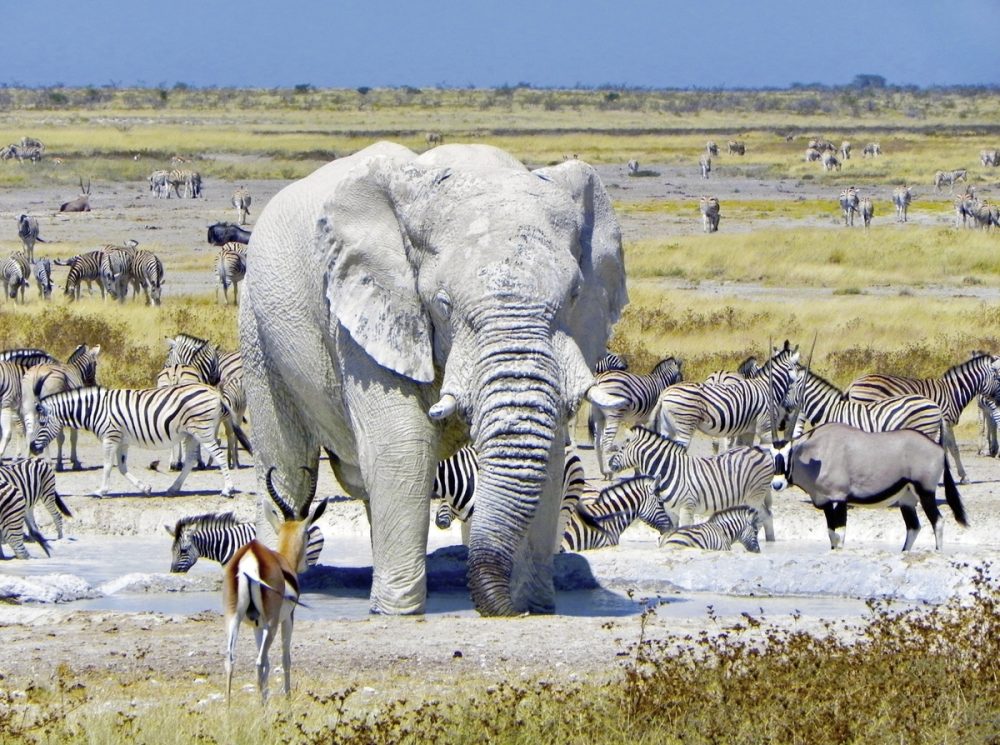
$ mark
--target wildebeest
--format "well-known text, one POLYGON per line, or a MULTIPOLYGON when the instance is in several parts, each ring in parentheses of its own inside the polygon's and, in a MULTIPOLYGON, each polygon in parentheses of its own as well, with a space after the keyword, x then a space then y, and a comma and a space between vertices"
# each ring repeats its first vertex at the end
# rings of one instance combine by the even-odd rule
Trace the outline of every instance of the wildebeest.
POLYGON ((219 222, 208 227, 207 240, 209 244, 216 246, 223 246, 227 243, 233 242, 247 244, 251 235, 251 231, 242 228, 234 223, 224 222, 219 222))
POLYGON ((795 441, 776 441, 771 446, 775 469, 772 487, 776 492, 791 484, 806 492, 814 505, 825 512, 832 549, 843 546, 848 503, 862 506, 899 505, 906 527, 905 552, 911 548, 920 529, 916 506, 918 499, 934 530, 936 549, 942 549, 943 532, 936 500, 937 486, 943 472, 946 501, 960 525, 968 525, 961 498, 946 459, 944 448, 925 435, 911 429, 870 433, 839 423, 820 425, 795 441))

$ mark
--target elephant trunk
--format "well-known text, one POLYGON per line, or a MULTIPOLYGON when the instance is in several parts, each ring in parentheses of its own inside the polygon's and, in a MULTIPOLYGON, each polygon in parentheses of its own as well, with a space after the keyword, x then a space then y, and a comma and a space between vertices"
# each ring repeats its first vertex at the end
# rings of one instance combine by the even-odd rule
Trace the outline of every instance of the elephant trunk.
POLYGON ((512 601, 511 580, 515 558, 535 515, 548 481, 550 452, 565 409, 560 388, 559 366, 551 342, 551 332, 524 312, 516 319, 510 318, 478 337, 479 349, 471 433, 479 458, 475 513, 470 528, 469 555, 469 585, 474 604, 482 615, 511 615, 517 612, 512 601))

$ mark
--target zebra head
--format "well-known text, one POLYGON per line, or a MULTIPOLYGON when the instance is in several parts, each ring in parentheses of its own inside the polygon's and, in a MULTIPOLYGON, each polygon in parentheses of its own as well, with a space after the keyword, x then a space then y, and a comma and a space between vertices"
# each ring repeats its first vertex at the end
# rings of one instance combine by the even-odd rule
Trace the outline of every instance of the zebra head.
POLYGON ((43 386, 49 375, 43 375, 35 383, 34 391, 36 398, 36 412, 37 418, 35 432, 29 446, 31 454, 40 455, 52 440, 57 438, 62 431, 63 425, 59 417, 51 410, 49 405, 44 400, 39 398, 43 386))
POLYGON ((745 523, 737 536, 737 540, 744 546, 747 551, 755 553, 760 553, 760 547, 758 539, 758 535, 761 527, 761 521, 759 513, 755 508, 748 506, 741 508, 736 508, 745 513, 746 519, 745 523))
POLYGON ((173 538, 172 557, 170 569, 171 573, 186 573, 196 562, 200 555, 193 537, 193 530, 188 526, 183 524, 185 520, 181 519, 174 528, 168 525, 164 527, 173 538))

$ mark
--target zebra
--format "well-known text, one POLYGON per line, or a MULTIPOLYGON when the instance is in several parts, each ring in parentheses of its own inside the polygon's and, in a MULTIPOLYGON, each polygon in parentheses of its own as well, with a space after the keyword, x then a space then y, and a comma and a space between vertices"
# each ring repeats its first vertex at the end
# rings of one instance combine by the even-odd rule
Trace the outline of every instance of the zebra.
POLYGON ((695 525, 679 528, 674 531, 661 535, 659 542, 660 548, 699 548, 704 550, 729 551, 735 542, 741 543, 748 552, 760 553, 758 538, 760 527, 760 518, 756 510, 749 506, 741 505, 715 513, 705 522, 695 525))
POLYGON ((444 137, 441 132, 427 132, 425 136, 425 141, 428 146, 436 146, 444 144, 444 137))
POLYGON ((132 275, 134 280, 143 290, 147 305, 159 306, 161 302, 161 296, 164 272, 163 263, 154 253, 144 250, 140 250, 135 253, 132 265, 132 275))
POLYGON ((939 405, 923 395, 899 395, 867 402, 848 399, 845 392, 809 369, 797 368, 797 378, 789 389, 786 405, 794 411, 792 439, 800 437, 807 422, 815 427, 831 421, 849 425, 867 432, 890 431, 900 429, 914 429, 936 441, 941 439, 943 411, 939 405))
POLYGON ((101 276, 101 264, 105 251, 98 249, 64 260, 56 259, 54 263, 58 265, 69 265, 69 271, 65 282, 64 293, 70 301, 79 300, 81 295, 81 283, 86 281, 88 286, 88 293, 92 295, 92 286, 95 281, 100 289, 102 300, 105 296, 105 288, 101 276))
POLYGON ((796 348, 792 348, 786 343, 783 348, 774 352, 759 374, 749 379, 724 385, 682 383, 666 389, 660 397, 654 415, 656 431, 687 448, 696 429, 713 437, 734 437, 744 434, 759 433, 763 435, 771 429, 772 411, 786 400, 788 390, 794 378, 794 367, 800 357, 796 348))
POLYGON ((49 463, 43 459, 32 458, 19 460, 7 465, 0 465, 0 482, 6 482, 14 485, 25 498, 25 522, 39 533, 34 516, 34 509, 37 504, 44 506, 52 518, 59 539, 64 538, 63 516, 72 517, 71 512, 57 493, 55 475, 49 463))
POLYGON ((815 149, 821 152, 827 151, 832 152, 836 150, 832 142, 821 138, 816 138, 808 141, 807 147, 810 148, 815 149))
POLYGON ((859 209, 860 200, 857 188, 853 186, 841 191, 839 199, 840 206, 843 214, 845 227, 849 225, 853 227, 854 215, 859 209))
POLYGON ((108 295, 122 303, 127 299, 129 284, 133 286, 133 295, 138 294, 138 283, 134 274, 134 264, 137 252, 134 244, 122 246, 105 246, 101 261, 101 278, 108 295))
POLYGON ((894 189, 892 198, 896 211, 896 222, 907 222, 908 218, 908 209, 912 199, 912 187, 904 185, 894 189))
POLYGON ((823 157, 823 153, 819 150, 813 147, 810 147, 805 150, 804 159, 805 162, 812 162, 821 161, 823 157))
POLYGON ((232 223, 224 222, 220 222, 209 226, 207 236, 208 243, 212 245, 221 247, 231 242, 240 243, 245 245, 248 244, 252 232, 244 229, 232 223))
POLYGON ((39 295, 42 300, 50 300, 53 288, 52 273, 52 262, 46 258, 40 258, 33 263, 32 268, 36 281, 38 287, 39 295))
MULTIPOLYGON (((33 366, 23 374, 20 384, 20 413, 28 441, 33 437, 37 418, 36 406, 39 395, 48 395, 61 391, 96 385, 96 376, 98 360, 101 350, 99 344, 92 347, 79 345, 64 364, 54 361, 33 366), (43 380, 41 389, 36 392, 36 384, 43 380)), ((77 456, 78 432, 74 427, 70 433, 70 459, 73 470, 80 470, 82 466, 77 456)), ((60 431, 57 437, 57 449, 56 470, 62 472, 64 436, 60 431)))
POLYGON ((639 476, 617 482, 604 488, 597 493, 583 497, 570 516, 560 542, 560 552, 578 552, 617 545, 624 530, 637 520, 641 520, 662 535, 675 526, 661 505, 656 493, 656 480, 648 477, 639 476))
POLYGON ((30 537, 41 546, 47 556, 52 556, 47 542, 43 535, 34 527, 33 520, 29 522, 26 518, 27 512, 27 502, 26 497, 14 483, 0 479, 0 559, 3 559, 2 543, 7 543, 11 548, 16 558, 25 560, 31 558, 24 545, 23 533, 26 527, 30 537))
POLYGON ((627 171, 630 176, 636 176, 639 172, 639 164, 636 159, 632 159, 627 162, 627 171))
POLYGON ((982 150, 980 154, 980 160, 983 167, 993 166, 994 167, 1000 166, 1000 150, 982 150))
POLYGON ((34 258, 33 249, 36 242, 46 243, 46 241, 39 236, 40 228, 36 218, 25 214, 21 214, 18 219, 18 235, 21 240, 24 247, 24 253, 30 262, 34 262, 34 258))
MULTIPOLYGON (((155 387, 160 388, 191 383, 204 383, 199 369, 189 364, 174 363, 176 364, 165 365, 157 374, 155 378, 155 387)), ((179 442, 173 446, 171 451, 170 470, 179 472, 183 467, 183 451, 179 442)), ((199 446, 196 460, 197 468, 202 470, 205 466, 201 454, 201 449, 199 446)))
POLYGON ((708 179, 711 171, 712 163, 711 156, 705 153, 700 156, 699 163, 700 171, 703 178, 708 179))
POLYGON ((762 515, 767 541, 774 541, 773 520, 771 509, 771 483, 773 475, 773 461, 768 449, 758 446, 738 447, 718 455, 702 457, 689 455, 684 446, 644 427, 636 427, 632 436, 619 451, 612 456, 610 467, 617 472, 632 467, 637 474, 655 478, 657 495, 671 519, 680 527, 691 525, 695 514, 710 515, 733 506, 744 504, 752 505, 762 515))
POLYGON ((852 144, 848 141, 842 141, 839 151, 841 154, 843 160, 845 161, 850 159, 852 148, 852 144))
POLYGON ((704 232, 709 233, 717 232, 719 226, 720 214, 720 206, 719 201, 715 196, 709 197, 702 197, 699 203, 699 207, 702 215, 704 232))
POLYGON ((233 304, 238 306, 238 284, 244 279, 246 272, 246 247, 239 243, 228 243, 220 249, 217 259, 216 268, 219 284, 216 290, 216 300, 217 302, 218 287, 222 288, 226 305, 229 304, 228 292, 231 285, 233 292, 233 304))
POLYGON ((196 171, 188 169, 175 169, 170 171, 167 178, 169 186, 167 195, 169 199, 170 188, 172 188, 177 197, 181 199, 181 189, 183 186, 183 196, 186 198, 196 198, 201 196, 202 186, 200 173, 196 171))
POLYGON ((951 171, 936 171, 934 181, 935 190, 940 191, 942 185, 947 184, 950 190, 953 190, 954 184, 959 181, 966 181, 967 173, 967 169, 959 169, 951 171))
MULTIPOLYGON (((201 556, 224 565, 228 562, 237 549, 256 538, 256 523, 238 521, 233 513, 190 516, 179 519, 175 526, 165 525, 166 530, 173 539, 170 572, 175 573, 187 573, 201 556)), ((324 545, 323 533, 319 526, 314 524, 307 530, 306 564, 310 567, 317 565, 324 545)))
MULTIPOLYGON (((593 373, 596 376, 608 371, 613 370, 623 371, 628 369, 627 361, 619 355, 610 352, 606 352, 605 356, 598 360, 594 367, 593 373)), ((594 414, 592 405, 588 411, 588 419, 587 423, 588 431, 588 440, 593 442, 596 430, 596 426, 594 414)), ((569 437, 569 433, 576 431, 576 416, 575 414, 568 428, 567 447, 572 444, 569 437)))
POLYGON ((218 349, 212 342, 182 332, 175 337, 165 339, 169 350, 164 366, 179 364, 190 365, 198 370, 202 383, 215 386, 219 385, 221 378, 220 362, 218 349))
POLYGON ((710 156, 718 156, 720 151, 716 142, 711 140, 706 142, 705 150, 706 154, 710 156))
POLYGON ((827 151, 822 156, 821 160, 823 169, 826 171, 830 171, 834 170, 841 171, 841 164, 832 151, 827 151))
POLYGON ((866 196, 861 199, 860 210, 865 230, 869 229, 871 221, 874 215, 874 211, 873 202, 870 196, 866 196))
POLYGON ((670 356, 659 362, 648 375, 639 375, 628 371, 612 370, 598 375, 593 386, 587 391, 587 397, 591 404, 595 422, 594 448, 597 454, 598 465, 605 479, 609 479, 612 473, 605 464, 605 455, 610 449, 621 425, 631 426, 647 420, 652 413, 662 392, 682 379, 682 361, 670 356))
POLYGON ((971 194, 967 192, 954 198, 954 207, 956 214, 956 226, 969 227, 970 221, 975 221, 975 214, 978 204, 978 200, 971 194))
POLYGON ((241 186, 234 191, 231 200, 233 206, 236 210, 238 215, 238 224, 242 225, 246 224, 250 209, 252 198, 250 192, 245 186, 241 186))
POLYGON ((873 402, 890 397, 911 394, 924 396, 937 404, 941 408, 943 421, 942 443, 954 459, 961 481, 966 482, 967 475, 961 460, 953 429, 957 423, 963 410, 976 395, 994 395, 1000 388, 997 376, 1000 369, 1000 356, 985 354, 977 354, 970 359, 949 368, 941 378, 919 379, 890 375, 871 374, 860 377, 849 385, 844 394, 853 401, 873 402))
POLYGON ((23 429, 23 420, 21 420, 21 381, 25 372, 36 365, 57 362, 55 358, 40 349, 11 349, 0 352, 0 461, 2 459, 13 433, 14 419, 18 419, 23 429))
POLYGON ((746 148, 744 141, 737 141, 731 140, 727 142, 728 152, 729 156, 735 154, 740 156, 745 155, 746 148))
POLYGON ((44 152, 43 147, 33 146, 27 146, 20 144, 13 143, 1 149, 0 150, 0 160, 6 160, 16 158, 20 163, 26 159, 32 162, 38 162, 41 158, 44 152))
POLYGON ((882 153, 882 151, 879 143, 873 142, 869 142, 863 149, 863 157, 873 157, 871 158, 879 157, 882 153))
POLYGON ((31 266, 26 256, 21 252, 14 252, 6 259, 0 262, 0 280, 5 284, 5 294, 16 302, 19 295, 21 303, 25 303, 25 294, 31 274, 31 266))
POLYGON ((171 188, 170 177, 170 171, 164 170, 154 170, 148 178, 149 184, 149 189, 152 193, 154 198, 169 198, 169 193, 171 188))
MULTIPOLYGON (((206 448, 218 464, 224 480, 222 496, 233 496, 234 488, 224 454, 214 438, 219 424, 226 412, 219 392, 213 387, 201 384, 187 384, 164 388, 142 389, 108 389, 94 386, 61 392, 38 399, 38 429, 29 446, 33 454, 39 454, 64 425, 91 430, 102 441, 104 454, 103 481, 96 494, 101 497, 108 493, 111 470, 115 466, 137 488, 145 494, 151 493, 151 486, 129 474, 127 468, 127 451, 132 442, 144 448, 164 448, 179 440, 185 447, 184 468, 166 493, 178 493, 192 467, 197 442, 206 448)), ((238 426, 235 432, 248 447, 246 436, 238 426)), ((36 390, 45 382, 43 378, 36 385, 36 390)))

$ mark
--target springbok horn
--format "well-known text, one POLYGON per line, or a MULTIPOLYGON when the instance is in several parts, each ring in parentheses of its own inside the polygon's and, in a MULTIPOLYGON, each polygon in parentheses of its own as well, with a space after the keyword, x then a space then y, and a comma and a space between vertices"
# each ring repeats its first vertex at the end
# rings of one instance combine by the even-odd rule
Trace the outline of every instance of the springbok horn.
POLYGON ((271 466, 268 470, 265 478, 267 490, 272 500, 282 513, 286 520, 295 519, 295 513, 290 508, 284 499, 279 495, 274 486, 272 478, 272 473, 276 470, 276 466, 271 466))
POLYGON ((436 420, 441 420, 451 415, 457 409, 457 401, 453 395, 447 393, 442 396, 440 400, 430 408, 428 414, 431 419, 436 420))
POLYGON ((303 504, 299 511, 302 519, 308 516, 309 508, 316 494, 318 479, 318 468, 310 468, 306 466, 301 466, 302 470, 306 471, 310 478, 309 483, 308 499, 303 504))

